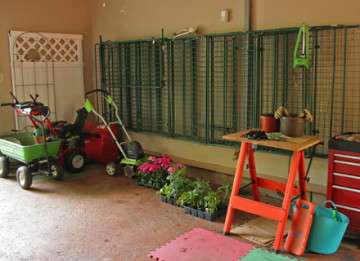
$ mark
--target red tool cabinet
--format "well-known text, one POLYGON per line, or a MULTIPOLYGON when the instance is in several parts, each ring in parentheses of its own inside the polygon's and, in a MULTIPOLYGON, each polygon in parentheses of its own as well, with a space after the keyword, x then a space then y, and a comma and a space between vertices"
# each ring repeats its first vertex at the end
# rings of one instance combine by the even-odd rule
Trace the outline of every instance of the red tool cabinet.
POLYGON ((336 205, 339 211, 344 214, 350 219, 350 223, 347 229, 360 234, 360 143, 347 141, 343 140, 339 140, 332 138, 329 143, 328 177, 327 190, 327 199, 333 201, 336 205))

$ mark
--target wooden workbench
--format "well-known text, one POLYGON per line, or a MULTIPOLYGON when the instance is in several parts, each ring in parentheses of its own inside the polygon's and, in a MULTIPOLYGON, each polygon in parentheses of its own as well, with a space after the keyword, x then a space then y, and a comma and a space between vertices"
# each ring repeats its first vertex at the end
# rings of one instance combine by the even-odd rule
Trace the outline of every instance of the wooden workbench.
POLYGON ((240 132, 230 134, 223 136, 223 139, 239 142, 245 142, 264 146, 293 151, 302 151, 319 143, 323 140, 320 137, 304 135, 300 137, 289 137, 289 140, 285 141, 275 140, 251 140, 245 137, 244 135, 251 131, 257 130, 259 129, 251 129, 240 132))
POLYGON ((272 140, 251 140, 243 136, 254 129, 236 133, 230 134, 223 137, 225 139, 242 143, 236 170, 231 194, 223 231, 223 235, 228 235, 230 232, 235 209, 251 213, 278 221, 277 231, 273 248, 274 252, 279 252, 281 248, 291 201, 293 195, 299 196, 306 201, 305 159, 304 154, 304 150, 322 142, 322 138, 305 135, 301 137, 290 138, 288 141, 272 140), (293 151, 293 155, 290 170, 288 175, 287 184, 257 177, 256 173, 254 155, 251 144, 256 144, 269 147, 293 151), (243 198, 238 195, 246 157, 247 157, 252 184, 253 196, 254 200, 243 198), (281 207, 276 207, 260 202, 260 198, 258 188, 263 188, 276 191, 281 191, 284 195, 283 202, 281 207), (297 173, 299 173, 299 188, 295 184, 297 173))

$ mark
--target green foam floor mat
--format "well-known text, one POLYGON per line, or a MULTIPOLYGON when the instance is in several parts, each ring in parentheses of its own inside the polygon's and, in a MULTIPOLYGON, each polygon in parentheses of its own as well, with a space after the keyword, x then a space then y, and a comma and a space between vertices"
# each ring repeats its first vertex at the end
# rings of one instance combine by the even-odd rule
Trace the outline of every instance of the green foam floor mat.
POLYGON ((289 257, 281 255, 282 254, 276 254, 260 248, 255 248, 252 250, 244 256, 241 260, 242 261, 257 261, 261 260, 272 261, 298 261, 298 259, 289 258, 289 257))

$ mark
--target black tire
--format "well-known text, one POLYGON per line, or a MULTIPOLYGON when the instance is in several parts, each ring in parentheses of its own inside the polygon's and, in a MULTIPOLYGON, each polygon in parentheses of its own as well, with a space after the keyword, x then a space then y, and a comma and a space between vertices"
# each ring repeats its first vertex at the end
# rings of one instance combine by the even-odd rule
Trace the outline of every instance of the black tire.
POLYGON ((18 183, 21 188, 26 189, 30 188, 30 187, 32 183, 32 176, 30 171, 27 166, 22 166, 18 168, 16 172, 16 178, 18 183))
POLYGON ((7 178, 9 174, 9 172, 10 166, 9 161, 6 157, 2 156, 0 156, 0 178, 7 178))
POLYGON ((85 167, 86 165, 86 155, 83 151, 75 149, 68 152, 65 157, 64 164, 65 166, 70 172, 75 173, 81 172, 85 167))
POLYGON ((50 166, 51 172, 50 174, 53 179, 58 181, 63 179, 64 175, 64 171, 63 167, 60 162, 56 160, 53 160, 49 163, 51 164, 50 166))

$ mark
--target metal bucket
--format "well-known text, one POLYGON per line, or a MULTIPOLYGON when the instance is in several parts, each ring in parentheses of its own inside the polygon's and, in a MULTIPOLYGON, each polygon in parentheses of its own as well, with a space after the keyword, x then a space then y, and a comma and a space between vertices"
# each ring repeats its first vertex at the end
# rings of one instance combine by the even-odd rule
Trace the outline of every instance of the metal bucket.
POLYGON ((304 135, 305 131, 306 124, 306 120, 302 118, 294 117, 282 117, 280 120, 280 132, 285 135, 291 137, 299 137, 304 135))

